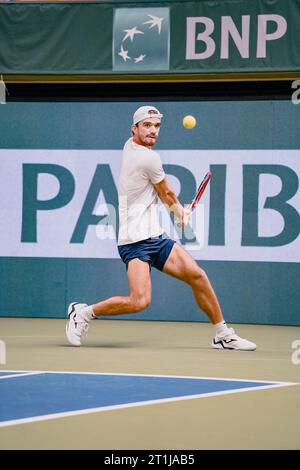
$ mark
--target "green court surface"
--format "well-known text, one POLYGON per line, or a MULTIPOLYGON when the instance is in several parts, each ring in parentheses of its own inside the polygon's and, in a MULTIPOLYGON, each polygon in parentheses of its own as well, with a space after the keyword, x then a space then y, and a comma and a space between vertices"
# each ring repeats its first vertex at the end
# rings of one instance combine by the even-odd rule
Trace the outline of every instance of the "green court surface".
POLYGON ((59 319, 0 318, 0 339, 6 345, 6 363, 0 366, 0 374, 6 371, 66 371, 166 376, 203 377, 293 383, 283 387, 217 395, 99 411, 92 413, 0 427, 0 449, 106 449, 110 450, 147 449, 300 449, 299 433, 300 411, 300 373, 299 354, 291 345, 300 338, 300 327, 244 325, 233 325, 239 335, 257 343, 257 351, 251 352, 215 350, 210 347, 213 331, 211 325, 204 323, 162 322, 111 320, 97 320, 93 322, 84 346, 77 348, 68 345, 64 334, 65 322, 59 319))

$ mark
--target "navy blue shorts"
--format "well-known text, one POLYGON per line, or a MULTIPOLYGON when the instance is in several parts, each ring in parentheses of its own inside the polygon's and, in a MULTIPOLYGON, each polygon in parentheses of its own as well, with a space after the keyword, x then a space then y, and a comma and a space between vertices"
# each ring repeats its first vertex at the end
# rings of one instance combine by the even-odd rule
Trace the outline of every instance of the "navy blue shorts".
POLYGON ((149 265, 154 267, 161 271, 163 270, 164 265, 168 258, 175 242, 171 239, 165 234, 163 234, 158 237, 148 238, 148 239, 129 244, 118 246, 119 253, 122 260, 126 265, 126 269, 128 269, 128 262, 136 258, 149 263, 149 265))

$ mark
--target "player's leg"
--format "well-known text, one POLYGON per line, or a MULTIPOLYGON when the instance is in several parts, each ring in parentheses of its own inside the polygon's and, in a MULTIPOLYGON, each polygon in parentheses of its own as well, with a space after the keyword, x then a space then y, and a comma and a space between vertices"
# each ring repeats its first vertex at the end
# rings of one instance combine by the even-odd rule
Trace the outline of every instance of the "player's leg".
POLYGON ((228 328, 223 318, 223 315, 217 298, 215 293, 205 272, 197 264, 189 254, 179 245, 175 244, 163 268, 164 272, 185 282, 191 286, 197 303, 202 310, 207 314, 211 321, 215 326, 215 336, 212 342, 212 347, 219 349, 234 349, 252 351, 256 349, 256 344, 248 340, 239 337, 232 328, 228 328))
POLYGON ((151 281, 149 263, 138 259, 133 259, 128 264, 128 268, 129 296, 115 296, 89 306, 85 304, 71 303, 68 310, 68 320, 66 328, 66 334, 69 342, 75 346, 81 346, 82 337, 86 335, 89 324, 92 318, 103 316, 136 313, 147 308, 151 300, 151 281))
POLYGON ((197 303, 202 310, 207 314, 213 324, 219 323, 223 321, 223 315, 216 295, 204 270, 199 267, 195 261, 181 246, 176 243, 173 247, 171 252, 164 266, 163 271, 164 272, 176 278, 185 282, 191 286, 197 303))
POLYGON ((151 281, 149 263, 136 258, 132 260, 128 263, 128 270, 129 296, 115 296, 95 304, 92 307, 95 316, 104 316, 135 313, 145 309, 149 306, 151 299, 151 281))

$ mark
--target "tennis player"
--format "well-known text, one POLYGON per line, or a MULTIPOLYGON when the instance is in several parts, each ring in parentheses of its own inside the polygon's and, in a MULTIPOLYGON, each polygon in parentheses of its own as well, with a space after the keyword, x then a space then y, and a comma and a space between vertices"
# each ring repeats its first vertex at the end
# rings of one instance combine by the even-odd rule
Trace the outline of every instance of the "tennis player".
POLYGON ((238 336, 233 329, 228 327, 225 321, 216 295, 205 272, 183 248, 165 234, 159 223, 157 210, 158 198, 173 212, 181 225, 186 227, 191 213, 183 208, 169 184, 163 169, 159 154, 152 149, 158 138, 163 115, 154 106, 142 106, 133 114, 132 135, 124 145, 118 191, 119 201, 119 223, 118 249, 121 258, 126 265, 129 285, 129 295, 112 297, 92 305, 72 302, 69 306, 66 331, 68 342, 79 347, 92 319, 96 317, 134 313, 144 310, 149 306, 151 299, 151 276, 150 268, 153 267, 188 284, 191 288, 198 305, 207 315, 216 330, 211 347, 221 349, 230 349, 251 351, 257 349, 255 344, 238 336))

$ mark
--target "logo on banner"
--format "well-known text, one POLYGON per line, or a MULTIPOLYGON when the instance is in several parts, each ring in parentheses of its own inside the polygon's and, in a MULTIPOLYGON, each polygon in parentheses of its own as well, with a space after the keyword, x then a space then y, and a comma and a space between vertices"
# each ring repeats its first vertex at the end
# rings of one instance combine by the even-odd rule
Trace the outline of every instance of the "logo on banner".
POLYGON ((169 8, 140 8, 136 9, 130 8, 119 8, 114 10, 113 39, 113 70, 133 72, 142 71, 169 70, 169 8))

